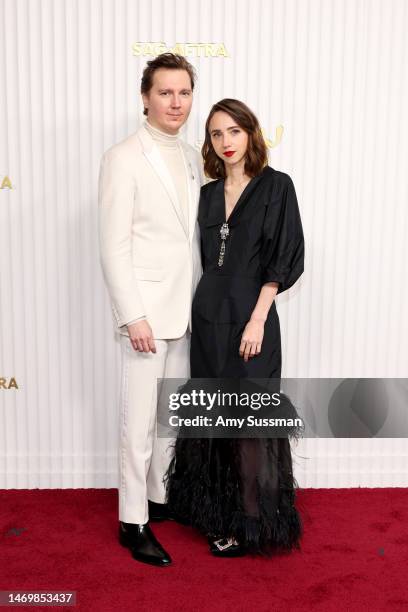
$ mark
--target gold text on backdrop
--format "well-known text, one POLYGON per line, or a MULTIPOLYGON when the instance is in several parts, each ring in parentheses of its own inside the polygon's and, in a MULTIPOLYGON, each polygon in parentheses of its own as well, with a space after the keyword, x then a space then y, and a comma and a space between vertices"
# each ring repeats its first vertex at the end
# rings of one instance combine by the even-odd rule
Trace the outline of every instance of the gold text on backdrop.
POLYGON ((174 47, 170 47, 162 42, 134 42, 132 46, 133 55, 138 56, 156 56, 162 53, 169 52, 188 57, 229 57, 228 53, 223 43, 176 43, 174 47))
POLYGON ((13 186, 9 177, 6 175, 2 180, 0 185, 0 189, 4 189, 8 188, 9 189, 13 189, 13 186))
POLYGON ((3 389, 7 389, 14 388, 18 389, 18 386, 15 378, 13 377, 9 378, 9 379, 2 377, 0 377, 0 390, 3 389))

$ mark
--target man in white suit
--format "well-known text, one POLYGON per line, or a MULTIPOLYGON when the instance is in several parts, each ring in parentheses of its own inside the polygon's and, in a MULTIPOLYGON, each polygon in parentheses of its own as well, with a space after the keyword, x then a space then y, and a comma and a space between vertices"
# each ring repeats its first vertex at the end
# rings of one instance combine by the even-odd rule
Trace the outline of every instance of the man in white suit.
POLYGON ((141 92, 147 118, 137 132, 109 149, 102 158, 99 181, 99 228, 101 263, 106 284, 111 300, 116 329, 120 337, 122 357, 122 376, 120 406, 120 427, 119 542, 131 550, 133 557, 140 561, 161 566, 170 565, 171 558, 154 536, 149 525, 149 508, 155 510, 157 518, 166 518, 164 475, 171 459, 168 439, 156 437, 157 404, 160 400, 157 384, 157 378, 185 378, 189 376, 189 353, 192 297, 201 273, 197 212, 200 187, 204 180, 200 156, 197 151, 179 138, 179 130, 186 121, 191 109, 195 77, 193 68, 184 57, 165 52, 146 64, 141 83, 141 92))

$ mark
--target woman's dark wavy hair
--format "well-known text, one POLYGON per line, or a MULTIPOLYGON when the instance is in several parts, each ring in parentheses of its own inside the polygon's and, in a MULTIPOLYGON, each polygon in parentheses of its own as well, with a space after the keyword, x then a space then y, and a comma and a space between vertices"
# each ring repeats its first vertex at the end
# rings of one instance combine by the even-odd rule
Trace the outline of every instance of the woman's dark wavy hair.
POLYGON ((207 177, 214 179, 225 178, 226 175, 224 162, 216 154, 213 147, 209 130, 209 125, 212 117, 217 111, 222 111, 228 114, 248 135, 248 144, 244 170, 246 174, 252 177, 257 176, 268 163, 268 156, 267 147, 260 128, 258 120, 254 113, 241 101, 234 99, 225 98, 213 105, 211 109, 205 125, 205 139, 201 150, 204 161, 204 171, 207 177))

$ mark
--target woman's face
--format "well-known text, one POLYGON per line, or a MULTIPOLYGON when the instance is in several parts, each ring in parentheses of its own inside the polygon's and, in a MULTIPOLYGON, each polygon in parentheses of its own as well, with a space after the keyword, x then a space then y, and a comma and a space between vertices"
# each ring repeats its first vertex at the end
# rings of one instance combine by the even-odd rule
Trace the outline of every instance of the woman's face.
POLYGON ((248 134, 236 122, 230 115, 222 111, 216 111, 212 117, 209 124, 209 132, 211 137, 211 141, 216 154, 227 166, 233 166, 241 163, 245 163, 245 156, 248 145, 248 134))

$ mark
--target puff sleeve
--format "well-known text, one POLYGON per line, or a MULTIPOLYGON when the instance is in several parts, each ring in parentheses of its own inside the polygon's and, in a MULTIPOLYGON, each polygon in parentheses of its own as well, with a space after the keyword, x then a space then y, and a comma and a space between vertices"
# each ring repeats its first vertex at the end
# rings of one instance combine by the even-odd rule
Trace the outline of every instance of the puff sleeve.
POLYGON ((288 175, 284 175, 285 179, 277 188, 267 203, 267 209, 264 220, 263 231, 263 241, 261 251, 262 283, 279 282, 278 294, 290 288, 300 277, 304 269, 304 240, 303 231, 299 209, 294 185, 292 180, 288 175))

